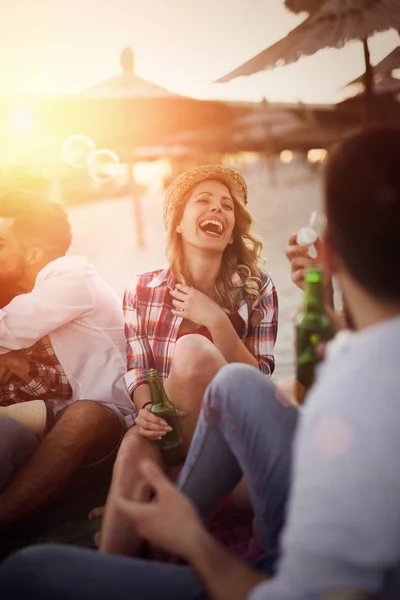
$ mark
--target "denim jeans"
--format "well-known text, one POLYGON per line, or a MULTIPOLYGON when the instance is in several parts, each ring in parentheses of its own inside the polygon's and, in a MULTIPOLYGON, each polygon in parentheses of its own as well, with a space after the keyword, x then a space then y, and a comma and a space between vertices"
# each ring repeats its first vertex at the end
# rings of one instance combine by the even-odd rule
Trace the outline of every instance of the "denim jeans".
POLYGON ((290 405, 281 403, 276 397, 275 387, 261 373, 246 365, 232 364, 222 369, 206 392, 200 417, 188 456, 177 485, 196 505, 203 519, 207 520, 213 515, 221 500, 233 490, 243 475, 247 483, 264 548, 273 553, 277 548, 279 535, 283 524, 289 488, 292 442, 298 418, 298 409, 290 405))
MULTIPOLYGON (((283 405, 276 399, 274 386, 261 374, 251 367, 236 364, 224 367, 210 385, 205 395, 203 408, 190 451, 179 481, 179 487, 194 501, 204 519, 209 518, 220 502, 236 485, 243 475, 246 479, 265 548, 275 559, 279 536, 284 519, 290 477, 291 447, 298 416, 297 408, 283 405)), ((91 551, 60 546, 29 548, 8 559, 0 571, 0 597, 4 600, 13 600, 17 598, 48 600, 55 598, 62 600, 127 600, 131 598, 151 600, 195 600, 208 597, 191 568, 115 556, 102 555, 91 551)), ((262 559, 257 566, 264 570, 270 570, 272 562, 262 559)))
POLYGON ((38 443, 36 436, 33 433, 18 422, 11 418, 0 418, 0 490, 6 486, 16 471, 24 464, 34 451, 38 443))

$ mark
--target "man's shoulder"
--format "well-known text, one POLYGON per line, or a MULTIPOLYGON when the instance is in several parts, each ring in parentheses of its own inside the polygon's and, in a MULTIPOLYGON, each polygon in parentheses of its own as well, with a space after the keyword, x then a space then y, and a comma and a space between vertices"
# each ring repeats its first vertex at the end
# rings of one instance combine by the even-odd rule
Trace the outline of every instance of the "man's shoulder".
POLYGON ((382 344, 376 344, 373 337, 358 338, 357 333, 354 338, 336 352, 320 367, 316 384, 310 394, 309 398, 310 410, 317 413, 324 412, 337 413, 350 415, 358 413, 357 419, 366 420, 376 420, 379 413, 380 418, 396 419, 400 428, 400 411, 398 411, 398 391, 400 387, 400 370, 397 365, 399 358, 399 353, 394 351, 395 342, 392 335, 382 339, 382 344))
POLYGON ((95 268, 85 256, 79 256, 67 255, 58 258, 48 263, 40 272, 37 279, 40 281, 46 280, 55 277, 68 277, 72 276, 75 278, 80 278, 85 279, 98 273, 95 268))

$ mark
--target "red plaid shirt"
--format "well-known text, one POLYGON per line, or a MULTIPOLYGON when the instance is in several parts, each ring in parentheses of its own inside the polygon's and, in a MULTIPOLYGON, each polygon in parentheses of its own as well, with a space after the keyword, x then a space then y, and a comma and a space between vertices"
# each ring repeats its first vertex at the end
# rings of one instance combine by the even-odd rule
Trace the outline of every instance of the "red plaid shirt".
POLYGON ((5 384, 0 385, 0 405, 5 406, 28 401, 33 399, 52 400, 66 400, 72 397, 72 390, 65 373, 56 356, 47 335, 33 345, 28 351, 30 364, 31 368, 29 373, 25 378, 21 378, 14 376, 10 381, 5 384))
MULTIPOLYGON (((136 387, 148 381, 148 369, 155 368, 162 378, 164 386, 169 375, 174 348, 182 318, 174 316, 171 311, 173 307, 169 291, 175 287, 176 281, 169 269, 164 269, 143 274, 137 277, 127 289, 124 298, 125 332, 127 343, 127 354, 128 372, 126 376, 126 382, 129 394, 132 395, 136 387)), ((270 276, 261 271, 260 298, 258 305, 254 308, 254 298, 243 292, 243 297, 237 308, 237 313, 243 320, 241 339, 251 353, 258 361, 260 370, 269 377, 274 369, 273 351, 277 334, 278 305, 276 291, 270 276)), ((236 272, 232 280, 233 287, 243 287, 243 282, 236 272)))

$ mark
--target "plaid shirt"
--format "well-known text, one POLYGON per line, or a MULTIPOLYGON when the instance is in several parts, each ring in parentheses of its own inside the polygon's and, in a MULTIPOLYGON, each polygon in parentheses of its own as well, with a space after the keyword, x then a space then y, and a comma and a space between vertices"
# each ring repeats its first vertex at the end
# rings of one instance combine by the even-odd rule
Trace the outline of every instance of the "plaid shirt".
MULTIPOLYGON (((173 307, 169 291, 175 287, 176 281, 169 269, 165 269, 143 274, 131 283, 124 296, 125 331, 127 343, 127 354, 128 372, 125 378, 130 396, 138 386, 148 381, 148 369, 155 368, 165 384, 169 374, 175 343, 177 339, 182 318, 174 316, 171 311, 173 307)), ((258 361, 260 370, 269 377, 273 373, 274 367, 273 351, 277 333, 278 304, 276 290, 270 277, 266 272, 261 272, 260 299, 258 305, 253 308, 254 299, 243 291, 242 299, 237 308, 237 313, 243 320, 241 339, 251 353, 258 361)), ((235 288, 245 286, 238 273, 233 276, 232 283, 235 288)))
POLYGON ((15 376, 7 383, 0 385, 0 405, 6 406, 27 401, 38 398, 44 400, 68 400, 72 395, 72 390, 65 373, 56 356, 47 335, 37 342, 28 350, 29 360, 31 368, 29 373, 26 377, 22 378, 15 376))

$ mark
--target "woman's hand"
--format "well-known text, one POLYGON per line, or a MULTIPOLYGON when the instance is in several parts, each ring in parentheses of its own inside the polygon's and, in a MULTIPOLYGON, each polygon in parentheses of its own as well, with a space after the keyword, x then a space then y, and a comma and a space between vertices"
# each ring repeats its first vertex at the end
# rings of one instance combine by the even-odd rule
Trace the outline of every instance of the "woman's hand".
POLYGON ((216 319, 224 317, 225 313, 219 305, 205 294, 191 287, 181 284, 177 284, 174 290, 171 291, 172 301, 176 309, 171 312, 176 316, 181 317, 199 325, 209 328, 209 323, 215 323, 216 319))
MULTIPOLYGON (((148 405, 138 411, 138 415, 135 420, 135 424, 138 428, 139 434, 147 439, 151 441, 161 440, 169 431, 172 431, 172 429, 165 420, 151 413, 151 406, 148 405)), ((175 408, 178 417, 182 417, 187 416, 185 412, 175 408)))

